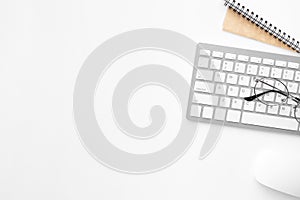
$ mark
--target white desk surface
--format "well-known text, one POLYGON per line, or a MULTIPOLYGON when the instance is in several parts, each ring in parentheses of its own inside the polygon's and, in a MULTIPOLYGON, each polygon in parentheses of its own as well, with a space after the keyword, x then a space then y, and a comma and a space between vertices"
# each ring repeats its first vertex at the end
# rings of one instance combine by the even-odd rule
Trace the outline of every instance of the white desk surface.
MULTIPOLYGON (((133 200, 142 199, 221 199, 278 200, 295 199, 261 186, 254 179, 253 166, 258 155, 265 150, 275 149, 279 146, 293 147, 300 146, 300 137, 296 136, 229 127, 225 127, 221 138, 212 154, 204 160, 197 160, 205 135, 199 135, 189 150, 180 160, 170 167, 159 172, 147 175, 128 175, 113 171, 96 162, 84 149, 75 131, 72 112, 72 96, 75 80, 82 63, 93 49, 111 37, 122 32, 145 27, 169 29, 183 34, 198 42, 208 43, 281 53, 293 55, 287 51, 221 31, 225 10, 222 0, 189 0, 183 1, 166 0, 162 1, 156 0, 147 1, 143 0, 76 0, 52 1, 16 0, 2 2, 0 9, 0 53, 0 81, 1 95, 0 114, 1 124, 0 155, 1 159, 0 170, 0 199, 94 199, 129 199, 133 200)), ((298 6, 292 6, 280 12, 282 16, 290 16, 291 10, 297 11, 298 6)), ((286 26, 294 26, 295 18, 286 20, 286 26)), ((274 3, 272 9, 279 9, 279 3, 274 3)), ((260 1, 266 7, 267 1, 260 1)))

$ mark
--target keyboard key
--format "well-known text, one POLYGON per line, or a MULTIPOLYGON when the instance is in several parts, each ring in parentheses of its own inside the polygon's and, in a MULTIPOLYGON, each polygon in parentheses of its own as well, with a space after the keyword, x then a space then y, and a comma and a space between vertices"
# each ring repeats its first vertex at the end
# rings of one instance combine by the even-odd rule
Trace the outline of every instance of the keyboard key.
POLYGON ((225 95, 226 94, 227 86, 228 85, 221 84, 217 84, 216 86, 215 93, 221 95, 225 95))
POLYGON ((210 56, 211 52, 210 50, 202 49, 201 48, 199 54, 205 56, 210 56))
POLYGON ((240 90, 240 95, 239 96, 243 98, 245 97, 249 97, 251 92, 251 89, 242 87, 240 90))
POLYGON ((214 81, 217 82, 225 82, 226 74, 223 72, 216 72, 215 74, 214 81))
MULTIPOLYGON (((287 102, 287 104, 292 106, 293 107, 294 107, 298 104, 296 102, 289 98, 287 102)), ((299 95, 294 95, 297 96, 299 99, 299 95)), ((300 115, 299 116, 300 118, 300 115)))
POLYGON ((214 108, 213 107, 209 107, 205 106, 204 108, 203 106, 202 116, 203 118, 212 119, 213 115, 214 108))
POLYGON ((292 93, 297 93, 298 89, 298 84, 297 83, 289 82, 287 84, 288 91, 292 93))
POLYGON ((226 82, 230 84, 236 84, 237 82, 238 76, 236 74, 232 74, 228 73, 227 76, 226 82))
POLYGON ((223 61, 216 59, 212 59, 210 65, 210 69, 216 69, 217 70, 221 69, 221 62, 223 61))
POLYGON ((299 63, 289 62, 288 65, 289 68, 298 69, 299 67, 299 63))
POLYGON ((252 88, 256 86, 258 87, 256 88, 260 88, 261 84, 261 82, 259 82, 257 83, 258 78, 254 77, 251 77, 250 80, 250 87, 252 87, 252 88))
POLYGON ((298 82, 300 82, 300 71, 296 71, 294 80, 298 82))
POLYGON ((218 58, 223 58, 224 53, 223 52, 213 51, 212 56, 218 58))
POLYGON ((224 107, 230 107, 231 99, 228 97, 220 97, 220 99, 219 106, 224 107))
POLYGON ((250 77, 248 76, 240 75, 239 78, 238 84, 244 86, 249 86, 250 81, 250 77))
POLYGON ((243 100, 234 98, 233 100, 232 98, 232 103, 231 108, 237 109, 241 109, 242 108, 243 100))
POLYGON ((275 83, 275 87, 283 91, 286 91, 286 85, 287 85, 286 81, 280 80, 282 81, 276 81, 275 83))
POLYGON ((244 110, 249 111, 254 111, 255 103, 254 101, 248 102, 250 101, 245 101, 244 104, 244 110))
POLYGON ((209 64, 209 58, 205 57, 200 57, 198 63, 198 67, 203 68, 208 68, 209 64))
POLYGON ((272 59, 263 59, 263 64, 268 65, 274 65, 274 60, 272 59))
POLYGON ((228 109, 227 114, 226 120, 230 122, 239 122, 240 120, 241 115, 241 111, 233 110, 229 110, 228 109))
POLYGON ((299 89, 298 93, 300 93, 300 86, 299 89))
POLYGON ((275 63, 276 66, 282 67, 286 67, 287 66, 287 62, 285 61, 278 61, 278 59, 275 63))
POLYGON ((194 90, 200 92, 209 93, 213 93, 214 91, 214 84, 209 82, 197 81, 195 83, 194 90))
POLYGON ((268 93, 264 95, 263 100, 267 102, 274 102, 275 98, 275 93, 271 92, 273 93, 268 93))
POLYGON ((270 114, 278 115, 276 114, 278 114, 279 106, 275 105, 273 106, 268 106, 268 111, 266 111, 270 114))
POLYGON ((298 130, 298 123, 294 118, 290 118, 275 116, 262 114, 256 113, 243 112, 241 122, 247 124, 260 126, 271 127, 282 129, 293 130, 298 130))
POLYGON ((289 106, 281 105, 279 109, 279 115, 288 116, 290 116, 291 112, 291 107, 289 106))
POLYGON ((250 75, 257 75, 258 67, 258 65, 254 65, 250 64, 247 66, 247 72, 246 73, 250 75))
MULTIPOLYGON (((259 94, 263 92, 264 91, 256 89, 256 94, 259 94)), ((254 94, 254 88, 253 90, 253 96, 254 94)), ((260 99, 261 99, 261 98, 260 97, 260 99)))
POLYGON ((289 70, 284 70, 283 73, 283 79, 289 80, 293 80, 294 72, 295 71, 289 70))
POLYGON ((256 112, 265 113, 266 111, 266 107, 268 107, 264 104, 260 102, 258 102, 257 101, 255 110, 256 112))
POLYGON ((259 69, 259 76, 261 76, 268 77, 270 72, 270 67, 262 66, 260 66, 259 69))
POLYGON ((255 57, 251 57, 250 60, 250 62, 260 64, 262 62, 262 58, 255 57))
POLYGON ((226 109, 220 108, 216 108, 215 111, 214 115, 214 119, 219 120, 224 120, 226 115, 226 109))
POLYGON ((201 110, 201 106, 197 105, 193 105, 191 106, 190 115, 196 117, 200 117, 201 110))
POLYGON ((225 56, 226 59, 235 60, 236 58, 236 54, 226 53, 225 56))
POLYGON ((193 102, 196 103, 207 105, 217 106, 218 104, 219 97, 212 95, 200 93, 196 93, 195 91, 193 98, 193 102))
POLYGON ((264 83, 265 83, 267 84, 262 84, 262 88, 265 89, 270 90, 274 88, 271 86, 274 86, 274 80, 270 79, 263 79, 264 83))
POLYGON ((275 102, 280 104, 284 102, 285 99, 286 101, 286 97, 280 94, 276 94, 275 101, 275 102))
POLYGON ((271 77, 274 78, 280 79, 282 75, 282 70, 283 69, 279 68, 272 67, 271 72, 271 77))
POLYGON ((243 55, 238 55, 238 60, 241 61, 248 62, 249 60, 249 56, 243 55))
MULTIPOLYGON (((293 109, 291 113, 291 117, 296 118, 298 118, 299 120, 300 114, 300 108, 295 108, 297 109, 293 109), (295 117, 295 115, 296 115, 296 116, 295 117)), ((299 126, 299 128, 300 128, 300 127, 299 126)))
POLYGON ((205 80, 212 81, 213 79, 213 71, 209 70, 201 69, 199 69, 197 70, 196 79, 205 80))
POLYGON ((222 69, 225 71, 233 71, 233 62, 229 61, 225 61, 224 60, 222 69))
POLYGON ((239 88, 235 86, 229 86, 228 89, 228 93, 227 91, 228 96, 232 96, 237 97, 239 92, 239 88))
POLYGON ((246 68, 246 64, 244 63, 237 63, 236 62, 234 71, 238 73, 244 73, 246 68))

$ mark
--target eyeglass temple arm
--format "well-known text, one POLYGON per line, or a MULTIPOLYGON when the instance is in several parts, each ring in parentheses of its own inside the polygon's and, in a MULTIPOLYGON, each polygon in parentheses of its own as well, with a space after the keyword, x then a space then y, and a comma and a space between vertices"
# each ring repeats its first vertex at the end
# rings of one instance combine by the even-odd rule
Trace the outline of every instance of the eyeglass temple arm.
POLYGON ((293 99, 296 103, 300 103, 300 98, 293 96, 295 95, 289 95, 292 96, 292 101, 293 99))
POLYGON ((268 93, 273 92, 278 93, 285 96, 288 96, 288 94, 282 91, 276 90, 270 90, 263 92, 252 96, 246 97, 243 99, 247 101, 252 101, 259 97, 268 93))

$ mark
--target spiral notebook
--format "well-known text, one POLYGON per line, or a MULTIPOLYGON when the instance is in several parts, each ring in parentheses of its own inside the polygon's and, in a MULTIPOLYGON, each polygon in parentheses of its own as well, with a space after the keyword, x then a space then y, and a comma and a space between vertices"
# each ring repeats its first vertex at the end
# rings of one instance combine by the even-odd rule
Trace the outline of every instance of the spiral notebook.
MULTIPOLYGON (((295 39, 295 36, 291 35, 283 30, 278 26, 267 20, 257 13, 246 7, 245 4, 255 3, 257 9, 262 3, 262 1, 258 1, 254 2, 251 0, 242 4, 234 0, 225 0, 225 5, 229 8, 226 15, 223 26, 223 30, 236 34, 244 36, 263 42, 280 47, 291 50, 295 51, 300 54, 300 47, 299 40, 295 39)), ((280 13, 271 6, 275 5, 270 1, 266 11, 268 11, 267 14, 272 14, 270 11, 273 11, 273 14, 277 14, 275 18, 278 19, 280 13)), ((283 24, 284 20, 278 20, 283 24)), ((296 5, 288 5, 291 6, 298 6, 296 5)), ((265 1, 264 4, 269 3, 265 1)), ((281 16, 282 18, 285 16, 281 16)))

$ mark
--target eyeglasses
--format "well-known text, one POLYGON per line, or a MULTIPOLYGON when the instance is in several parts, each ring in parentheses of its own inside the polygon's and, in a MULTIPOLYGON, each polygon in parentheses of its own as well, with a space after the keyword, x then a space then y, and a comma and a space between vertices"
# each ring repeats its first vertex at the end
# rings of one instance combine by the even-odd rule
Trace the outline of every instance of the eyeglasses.
MULTIPOLYGON (((262 78, 260 79, 256 79, 255 82, 254 90, 254 95, 247 97, 243 99, 247 101, 252 101, 257 100, 267 106, 281 106, 281 109, 286 109, 286 112, 289 113, 290 109, 293 109, 293 112, 290 112, 292 117, 294 117, 300 124, 300 98, 296 97, 295 95, 290 93, 287 86, 281 80, 274 78, 262 78)), ((287 85, 290 87, 294 87, 294 85, 290 84, 292 85, 287 85)), ((296 90, 298 89, 297 87, 296 90)))

